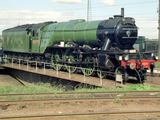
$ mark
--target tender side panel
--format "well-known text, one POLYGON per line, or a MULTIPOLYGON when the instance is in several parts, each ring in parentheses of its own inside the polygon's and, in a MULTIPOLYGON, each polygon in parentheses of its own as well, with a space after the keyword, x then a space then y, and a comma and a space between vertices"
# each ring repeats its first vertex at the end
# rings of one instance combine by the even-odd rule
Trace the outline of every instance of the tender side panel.
POLYGON ((20 52, 29 52, 29 36, 28 36, 26 31, 17 31, 12 30, 6 31, 8 30, 4 31, 3 32, 3 40, 4 38, 3 43, 3 47, 4 51, 20 52))

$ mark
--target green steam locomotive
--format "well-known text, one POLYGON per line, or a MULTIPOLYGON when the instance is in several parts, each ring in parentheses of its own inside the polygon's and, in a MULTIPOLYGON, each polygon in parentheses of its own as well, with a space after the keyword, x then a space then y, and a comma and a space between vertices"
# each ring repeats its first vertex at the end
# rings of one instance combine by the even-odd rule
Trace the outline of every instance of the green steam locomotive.
MULTIPOLYGON (((36 24, 27 24, 4 30, 2 37, 3 48, 6 56, 10 58, 21 59, 24 65, 27 60, 30 61, 47 62, 52 64, 52 67, 56 70, 66 70, 72 73, 79 72, 81 71, 84 74, 88 76, 95 74, 95 70, 97 71, 97 75, 102 78, 108 75, 122 74, 123 81, 127 81, 129 78, 129 76, 133 76, 137 78, 142 83, 146 78, 146 70, 149 68, 153 69, 156 61, 155 56, 151 56, 151 54, 144 54, 137 51, 133 49, 133 45, 136 40, 138 35, 138 31, 137 27, 135 23, 135 19, 130 17, 124 17, 120 15, 116 15, 106 20, 90 21, 87 22, 83 19, 71 20, 67 22, 47 22, 36 24)), ((41 65, 39 62, 39 66, 41 65)))

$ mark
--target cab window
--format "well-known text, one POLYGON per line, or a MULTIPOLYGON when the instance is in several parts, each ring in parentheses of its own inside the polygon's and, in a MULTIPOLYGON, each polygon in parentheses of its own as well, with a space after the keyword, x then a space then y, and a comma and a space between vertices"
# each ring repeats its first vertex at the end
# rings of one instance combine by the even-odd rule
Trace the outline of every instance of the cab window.
POLYGON ((32 31, 32 36, 34 37, 38 37, 38 30, 36 29, 32 31))
POLYGON ((32 36, 35 37, 35 30, 32 31, 32 36))

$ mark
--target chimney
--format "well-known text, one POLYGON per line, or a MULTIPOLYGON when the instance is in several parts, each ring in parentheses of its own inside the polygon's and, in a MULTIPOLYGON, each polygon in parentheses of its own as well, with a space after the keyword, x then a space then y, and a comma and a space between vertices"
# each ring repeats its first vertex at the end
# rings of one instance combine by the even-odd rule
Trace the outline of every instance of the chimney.
POLYGON ((124 17, 124 8, 121 8, 121 16, 124 17))

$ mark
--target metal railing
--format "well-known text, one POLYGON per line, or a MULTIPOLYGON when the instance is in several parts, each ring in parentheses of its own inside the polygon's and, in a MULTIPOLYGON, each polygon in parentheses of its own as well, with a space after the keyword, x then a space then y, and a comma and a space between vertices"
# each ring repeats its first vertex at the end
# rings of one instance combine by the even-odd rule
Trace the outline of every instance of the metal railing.
MULTIPOLYGON (((21 66, 25 65, 20 63, 25 62, 26 66, 26 70, 29 71, 29 65, 30 67, 33 63, 35 67, 35 72, 38 73, 39 64, 40 64, 44 67, 40 67, 43 68, 43 72, 45 75, 46 71, 46 65, 53 66, 51 65, 55 65, 57 69, 58 70, 54 70, 52 71, 56 71, 56 76, 59 77, 59 72, 58 67, 66 67, 65 63, 64 65, 49 63, 47 62, 33 61, 20 59, 7 57, 3 57, 4 61, 5 61, 4 64, 6 66, 10 63, 11 63, 11 67, 14 68, 14 64, 18 64, 18 68, 21 69, 21 66)), ((83 68, 84 72, 87 68, 80 67, 76 67, 67 65, 68 69, 69 67, 68 74, 68 79, 72 79, 72 74, 73 74, 75 73, 71 73, 71 69, 73 68, 74 69, 78 69, 82 70, 83 68)), ((100 84, 101 86, 103 85, 103 81, 102 72, 108 73, 105 71, 99 71, 94 69, 94 72, 99 72, 99 73, 101 77, 99 77, 100 84)), ((87 83, 87 78, 88 76, 84 74, 83 73, 84 78, 83 76, 83 83, 87 83)))
MULTIPOLYGON (((31 64, 33 63, 35 67, 36 72, 38 72, 38 64, 43 64, 43 71, 45 72, 43 72, 45 75, 46 71, 46 65, 48 65, 52 66, 52 65, 56 66, 57 69, 59 68, 57 67, 66 67, 66 66, 65 64, 61 65, 59 64, 55 64, 46 62, 34 61, 26 60, 9 57, 3 57, 4 61, 3 59, 5 65, 7 66, 8 63, 11 63, 12 65, 12 69, 14 66, 14 61, 18 61, 19 68, 18 66, 19 70, 20 69, 22 64, 21 63, 21 62, 25 62, 27 67, 27 70, 29 70, 29 68, 30 64, 31 64)), ((115 73, 111 72, 113 73, 111 73, 108 71, 101 71, 101 70, 99 71, 94 69, 94 72, 97 72, 95 73, 99 72, 101 77, 99 77, 101 82, 101 84, 103 84, 102 79, 103 79, 102 74, 103 73, 108 74, 113 74, 111 75, 115 76, 115 73)), ((69 75, 69 79, 71 79, 71 72, 70 72, 72 68, 80 69, 81 71, 83 68, 84 72, 87 68, 79 67, 69 66, 69 65, 67 66, 69 69, 68 71, 69 75)), ((155 68, 153 72, 153 73, 158 74, 160 74, 160 68, 155 68)), ((84 74, 84 83, 86 83, 86 79, 87 75, 84 74)), ((58 78, 59 74, 59 70, 55 70, 57 73, 56 72, 58 78)), ((149 70, 146 71, 149 72, 150 72, 150 68, 149 70)), ((17 65, 17 62, 16 63, 17 65)))

